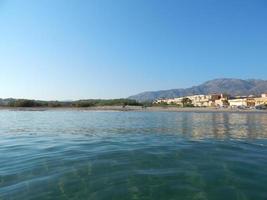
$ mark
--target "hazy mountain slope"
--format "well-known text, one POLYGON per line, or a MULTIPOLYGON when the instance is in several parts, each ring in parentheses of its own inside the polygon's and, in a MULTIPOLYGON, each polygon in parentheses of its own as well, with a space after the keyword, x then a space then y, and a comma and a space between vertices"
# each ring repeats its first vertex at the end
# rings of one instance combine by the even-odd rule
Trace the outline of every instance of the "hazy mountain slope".
POLYGON ((157 91, 145 92, 135 95, 129 97, 130 99, 134 99, 140 101, 151 101, 160 98, 169 98, 185 96, 190 95, 202 94, 221 93, 226 93, 234 96, 241 95, 259 95, 262 93, 267 92, 267 80, 261 80, 251 79, 247 80, 235 79, 228 79, 224 78, 222 79, 215 79, 204 83, 198 86, 194 86, 190 88, 184 89, 177 89, 157 91))

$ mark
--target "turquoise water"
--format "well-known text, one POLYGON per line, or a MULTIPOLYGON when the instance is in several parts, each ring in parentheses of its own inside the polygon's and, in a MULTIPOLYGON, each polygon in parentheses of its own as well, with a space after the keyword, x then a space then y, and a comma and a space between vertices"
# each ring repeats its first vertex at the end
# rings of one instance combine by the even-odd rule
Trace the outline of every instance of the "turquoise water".
POLYGON ((155 112, 91 112, 69 111, 22 112, 16 111, 0 111, 0 200, 43 200, 48 199, 55 200, 59 199, 118 200, 190 200, 267 200, 267 115, 251 113, 195 113, 155 112))

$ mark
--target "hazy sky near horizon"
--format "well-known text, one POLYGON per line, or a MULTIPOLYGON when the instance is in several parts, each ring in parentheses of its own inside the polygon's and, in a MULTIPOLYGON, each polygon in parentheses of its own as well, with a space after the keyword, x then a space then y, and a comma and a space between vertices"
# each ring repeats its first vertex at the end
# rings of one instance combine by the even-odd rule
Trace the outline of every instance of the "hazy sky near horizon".
POLYGON ((267 79, 267 1, 261 0, 117 0, 0 0, 0 98, 15 97, 15 98, 54 99, 63 100, 89 98, 113 98, 124 97, 144 91, 188 87, 199 84, 207 80, 223 77, 249 79, 247 78, 267 79))

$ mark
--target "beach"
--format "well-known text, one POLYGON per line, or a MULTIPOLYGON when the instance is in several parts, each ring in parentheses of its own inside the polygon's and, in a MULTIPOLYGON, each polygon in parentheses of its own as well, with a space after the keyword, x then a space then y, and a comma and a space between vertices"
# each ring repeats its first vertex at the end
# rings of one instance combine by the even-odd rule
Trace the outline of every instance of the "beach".
POLYGON ((59 111, 91 111, 108 111, 127 112, 131 112, 129 111, 136 112, 221 112, 240 113, 267 113, 267 110, 248 109, 226 108, 203 107, 186 107, 186 108, 166 106, 154 106, 150 107, 134 106, 128 106, 124 107, 120 106, 97 106, 93 107, 14 107, 0 107, 0 110, 19 111, 48 111, 52 110, 59 111))

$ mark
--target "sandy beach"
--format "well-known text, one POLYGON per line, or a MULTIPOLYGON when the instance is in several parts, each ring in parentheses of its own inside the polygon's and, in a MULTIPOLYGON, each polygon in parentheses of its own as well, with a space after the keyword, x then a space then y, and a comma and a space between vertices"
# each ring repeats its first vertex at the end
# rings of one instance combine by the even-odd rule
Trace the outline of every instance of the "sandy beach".
POLYGON ((53 108, 49 107, 20 107, 16 108, 8 107, 0 107, 0 110, 17 111, 67 111, 71 111, 75 110, 80 111, 106 111, 125 112, 220 112, 241 113, 267 113, 267 110, 245 109, 222 108, 202 107, 183 108, 175 107, 163 107, 155 106, 151 107, 133 106, 128 106, 124 107, 120 106, 99 106, 95 107, 78 108, 72 107, 57 107, 53 108))

